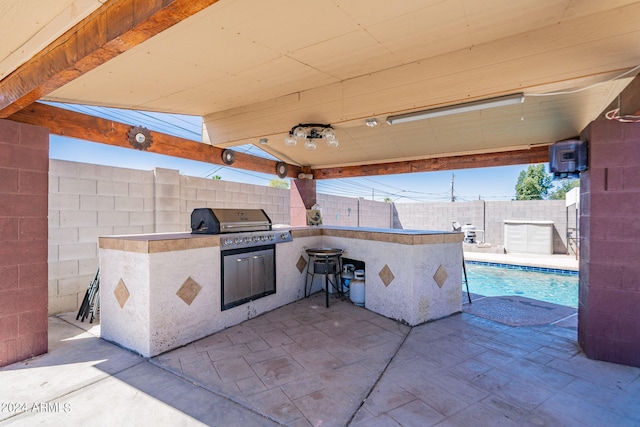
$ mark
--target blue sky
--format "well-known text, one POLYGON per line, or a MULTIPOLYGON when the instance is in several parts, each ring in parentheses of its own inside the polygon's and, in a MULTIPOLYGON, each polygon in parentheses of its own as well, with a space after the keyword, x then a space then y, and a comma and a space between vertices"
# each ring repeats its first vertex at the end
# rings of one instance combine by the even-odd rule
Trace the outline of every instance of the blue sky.
MULTIPOLYGON (((382 200, 387 197, 396 202, 433 201, 449 201, 450 197, 452 174, 454 175, 454 196, 461 201, 478 200, 512 200, 515 195, 515 186, 519 173, 529 165, 522 165, 435 172, 379 176, 317 181, 318 192, 354 197, 382 200)), ((157 167, 180 170, 181 174, 198 177, 209 177, 217 174, 224 180, 267 186, 276 176, 183 159, 52 135, 50 142, 50 158, 147 170, 157 167)), ((133 125, 141 125, 150 129, 199 141, 201 137, 201 118, 195 117, 81 106, 55 105, 84 113, 112 119, 133 125)), ((235 148, 250 154, 268 156, 252 145, 235 148)))

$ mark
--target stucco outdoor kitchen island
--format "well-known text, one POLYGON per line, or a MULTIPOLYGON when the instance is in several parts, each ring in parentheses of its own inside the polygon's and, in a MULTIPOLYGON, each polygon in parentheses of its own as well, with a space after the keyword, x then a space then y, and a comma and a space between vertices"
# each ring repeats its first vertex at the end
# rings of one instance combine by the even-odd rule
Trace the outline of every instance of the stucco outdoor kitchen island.
MULTIPOLYGON (((366 271, 365 294, 365 309, 413 326, 450 315, 461 311, 462 233, 418 230, 374 229, 318 226, 312 227, 273 228, 280 233, 291 233, 293 240, 275 245, 275 293, 223 310, 221 303, 221 255, 220 236, 179 233, 99 237, 101 282, 100 287, 100 317, 102 337, 147 357, 158 355, 302 298, 304 293, 307 260, 305 248, 330 247, 344 249, 344 257, 364 262, 366 271)), ((317 281, 310 292, 321 290, 321 281, 317 281)))

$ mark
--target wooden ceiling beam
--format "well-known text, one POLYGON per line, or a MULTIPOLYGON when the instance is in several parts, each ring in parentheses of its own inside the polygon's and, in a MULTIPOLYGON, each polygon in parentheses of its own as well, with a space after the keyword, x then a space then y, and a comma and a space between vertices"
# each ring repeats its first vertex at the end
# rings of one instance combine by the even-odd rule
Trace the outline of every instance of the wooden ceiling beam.
MULTIPOLYGON (((312 173, 315 179, 328 179, 450 170, 541 163, 548 162, 548 146, 540 145, 529 149, 434 158, 356 166, 314 169, 290 165, 287 176, 295 179, 299 173, 312 173)), ((80 113, 40 103, 35 103, 11 116, 9 120, 46 127, 53 134, 124 148, 135 149, 129 142, 128 135, 131 125, 80 113)), ((151 131, 153 142, 146 151, 159 154, 226 166, 222 160, 222 148, 158 132, 151 131)), ((235 161, 230 167, 275 175, 276 161, 236 152, 235 161)))
POLYGON ((124 52, 136 46, 196 13, 217 2, 219 0, 110 0, 62 35, 0 82, 0 118, 5 118, 124 52))
MULTIPOLYGON (((135 149, 129 142, 128 135, 131 125, 80 113, 40 103, 35 103, 9 117, 10 120, 46 127, 51 134, 75 138, 123 148, 135 149)), ((151 131, 152 143, 146 151, 159 154, 227 166, 222 160, 223 149, 206 144, 158 132, 151 131)), ((235 162, 230 167, 276 175, 276 161, 246 154, 235 152, 235 162)), ((301 168, 289 165, 288 176, 294 178, 301 172, 301 168)))
POLYGON ((543 163, 548 161, 548 146, 542 145, 527 149, 490 153, 486 153, 444 157, 397 162, 341 167, 312 169, 312 173, 315 179, 347 178, 367 176, 425 172, 491 167, 500 166, 528 164, 543 163))

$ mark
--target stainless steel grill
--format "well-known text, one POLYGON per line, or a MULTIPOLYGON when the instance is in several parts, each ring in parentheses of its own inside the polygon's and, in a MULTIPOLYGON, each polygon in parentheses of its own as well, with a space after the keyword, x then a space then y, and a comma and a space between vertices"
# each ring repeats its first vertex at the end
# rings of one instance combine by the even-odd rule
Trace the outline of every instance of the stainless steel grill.
POLYGON ((191 217, 191 227, 194 234, 220 234, 221 272, 221 309, 225 310, 271 294, 276 293, 275 266, 276 268, 275 249, 276 244, 291 241, 292 237, 288 230, 273 231, 271 221, 263 209, 222 209, 200 208, 193 211, 191 217))
POLYGON ((263 209, 246 209, 242 210, 238 209, 206 208, 198 208, 193 211, 191 217, 191 225, 192 233, 199 234, 214 234, 240 232, 255 231, 268 231, 272 229, 271 221, 263 209))
POLYGON ((227 250, 236 249, 287 242, 293 240, 289 231, 273 230, 271 221, 263 209, 224 209, 198 208, 193 211, 191 217, 191 228, 193 234, 220 234, 220 244, 221 250, 227 250))

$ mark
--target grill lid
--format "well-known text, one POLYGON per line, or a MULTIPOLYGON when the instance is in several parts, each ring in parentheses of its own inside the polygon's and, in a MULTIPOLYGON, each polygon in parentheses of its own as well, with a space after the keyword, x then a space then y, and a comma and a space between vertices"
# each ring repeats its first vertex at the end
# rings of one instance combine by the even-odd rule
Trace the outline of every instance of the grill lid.
POLYGON ((263 209, 249 209, 195 208, 191 215, 191 224, 192 234, 213 234, 237 232, 260 231, 267 231, 271 230, 271 221, 263 209))

